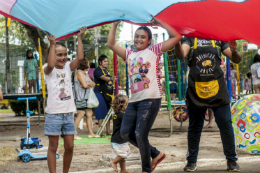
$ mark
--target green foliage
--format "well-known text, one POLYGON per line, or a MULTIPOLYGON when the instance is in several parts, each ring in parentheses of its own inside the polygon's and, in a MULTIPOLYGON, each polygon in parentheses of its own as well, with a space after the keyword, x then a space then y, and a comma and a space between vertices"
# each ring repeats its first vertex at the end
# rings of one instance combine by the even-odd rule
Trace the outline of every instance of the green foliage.
MULTIPOLYGON (((31 43, 31 41, 27 34, 27 32, 24 26, 19 22, 12 20, 11 19, 11 23, 9 29, 9 40, 10 44, 28 45, 32 44, 31 43)), ((0 16, 0 42, 5 43, 5 31, 5 17, 1 15, 0 16)))
MULTIPOLYGON (((99 55, 104 54, 110 57, 114 56, 113 55, 112 51, 106 46, 107 38, 110 29, 112 24, 106 24, 108 25, 104 25, 100 26, 100 32, 99 31, 100 39, 98 40, 99 44, 100 45, 95 45, 95 33, 94 28, 87 30, 87 34, 83 36, 83 43, 84 47, 85 55, 89 60, 93 60, 95 57, 95 46, 99 46, 99 55)), ((9 29, 9 40, 10 44, 29 45, 31 45, 31 39, 28 37, 26 28, 19 22, 12 20, 9 29)), ((5 17, 1 15, 0 16, 0 41, 1 43, 5 43, 5 17)), ((60 41, 64 43, 67 41, 69 50, 68 54, 72 54, 74 48, 73 43, 76 36, 76 35, 73 36, 60 41)), ((119 37, 120 29, 123 25, 124 24, 120 24, 117 30, 117 34, 116 35, 118 39, 119 37)), ((40 30, 40 34, 43 38, 45 34, 41 31, 40 30)))
MULTIPOLYGON (((10 47, 9 51, 10 63, 11 81, 9 84, 12 86, 12 91, 10 92, 14 93, 18 89, 19 85, 19 68, 17 65, 19 60, 24 60, 25 58, 26 51, 29 49, 32 49, 32 46, 22 46, 10 44, 9 47, 10 47)), ((6 90, 6 69, 6 65, 5 61, 6 57, 6 53, 5 44, 1 44, 0 42, 0 84, 1 84, 3 88, 2 89, 5 94, 6 90)))
MULTIPOLYGON (((107 46, 107 40, 110 29, 112 24, 107 24, 105 25, 100 26, 100 28, 98 27, 96 28, 100 30, 99 33, 98 45, 95 45, 95 33, 94 28, 87 31, 87 36, 83 37, 84 50, 88 50, 85 52, 85 56, 92 62, 93 59, 95 59, 95 47, 98 46, 98 53, 99 57, 102 53, 110 58, 113 58, 113 52, 107 46)), ((116 38, 117 39, 119 38, 119 34, 123 25, 124 24, 120 24, 117 29, 116 38)))
MULTIPOLYGON (((33 39, 27 35, 27 31, 24 25, 19 22, 12 20, 9 29, 9 36, 10 50, 9 48, 11 63, 12 83, 13 81, 12 86, 14 86, 16 91, 19 82, 18 77, 18 68, 14 69, 12 67, 17 67, 17 60, 20 60, 24 58, 26 50, 30 49, 34 49, 32 42, 33 39)), ((95 53, 95 47, 98 46, 98 51, 98 55, 104 54, 109 57, 110 66, 109 71, 113 73, 113 53, 106 45, 109 32, 112 24, 108 24, 87 30, 87 34, 83 36, 83 43, 85 55, 86 59, 87 57, 92 63, 94 58, 96 60, 95 53), (95 42, 95 29, 97 28, 99 30, 99 34, 98 45, 95 42)), ((0 15, 0 61, 4 59, 6 55, 5 44, 5 17, 0 15)), ((76 37, 76 35, 73 36, 60 41, 64 43, 67 42, 68 52, 69 55, 76 51, 75 49, 73 52, 74 46, 74 40, 76 37)), ((0 80, 1 84, 4 85, 5 83, 5 64, 0 62, 0 80)), ((124 24, 120 24, 117 30, 116 39, 119 39, 119 34, 123 25, 124 24)), ((46 35, 40 30, 39 32, 43 39, 46 35)))
MULTIPOLYGON (((243 42, 247 42, 249 44, 254 44, 250 42, 242 39, 240 40, 236 40, 237 44, 237 49, 241 54, 242 52, 242 44, 243 42)), ((259 46, 258 47, 259 49, 259 46)), ((249 51, 250 51, 250 50, 249 49, 249 51)))
MULTIPOLYGON (((253 57, 257 52, 257 50, 248 50, 248 52, 242 52, 242 44, 243 42, 247 42, 249 44, 254 44, 242 39, 240 40, 235 41, 237 42, 237 50, 241 53, 242 59, 240 63, 239 64, 239 73, 241 73, 243 77, 246 77, 246 73, 249 72, 250 72, 251 66, 253 62, 253 57)), ((235 63, 234 66, 235 68, 235 63)))
POLYGON ((240 40, 236 40, 237 44, 237 49, 241 54, 242 52, 242 43, 245 42, 249 42, 247 41, 242 39, 240 40))
MULTIPOLYGON (((11 108, 14 113, 15 111, 15 114, 19 116, 24 115, 25 117, 26 113, 26 101, 23 101, 11 100, 10 103, 11 108)), ((29 110, 34 112, 38 110, 38 106, 37 102, 29 102, 29 110)), ((43 111, 42 107, 41 106, 41 111, 43 111)))
POLYGON ((242 57, 242 59, 240 63, 239 64, 239 73, 240 73, 244 76, 242 77, 246 77, 246 73, 249 72, 250 72, 251 66, 253 63, 253 58, 254 56, 257 52, 257 50, 250 50, 247 52, 243 52, 241 53, 242 57))

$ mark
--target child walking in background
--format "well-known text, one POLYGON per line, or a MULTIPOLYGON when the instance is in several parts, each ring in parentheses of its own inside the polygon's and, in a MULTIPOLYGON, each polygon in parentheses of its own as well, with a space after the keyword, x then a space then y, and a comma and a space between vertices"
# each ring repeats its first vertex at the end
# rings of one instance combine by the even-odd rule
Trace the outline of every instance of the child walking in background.
POLYGON ((164 72, 162 70, 164 65, 163 61, 159 61, 158 68, 158 78, 160 79, 165 77, 164 74, 164 72))
POLYGON ((115 159, 111 161, 110 162, 111 165, 116 172, 118 172, 117 165, 118 162, 120 165, 121 170, 120 173, 133 173, 131 172, 126 170, 125 159, 131 154, 129 145, 128 145, 127 141, 126 141, 121 137, 120 132, 121 126, 123 119, 124 113, 128 104, 128 97, 124 95, 117 95, 112 102, 112 107, 115 113, 115 114, 113 117, 113 132, 111 140, 111 143, 112 153, 115 159))
POLYGON ((32 93, 32 87, 35 94, 36 92, 36 80, 38 77, 38 64, 36 59, 34 58, 32 50, 28 50, 26 53, 26 58, 24 62, 24 79, 26 79, 26 75, 27 73, 27 78, 29 85, 29 93, 32 93))
POLYGON ((246 94, 250 94, 251 90, 251 78, 252 74, 253 73, 249 72, 246 74, 247 78, 245 78, 244 86, 244 90, 246 90, 246 94))
POLYGON ((77 58, 71 62, 67 60, 67 49, 65 45, 59 42, 55 42, 55 38, 52 34, 51 36, 47 35, 48 39, 50 43, 48 59, 48 63, 43 66, 43 70, 45 75, 45 78, 47 85, 48 92, 47 107, 44 109, 47 114, 45 119, 44 134, 48 136, 49 140, 49 144, 47 156, 47 161, 50 173, 56 173, 56 155, 57 149, 59 142, 59 135, 63 136, 65 150, 63 159, 63 173, 68 173, 70 166, 73 154, 74 140, 74 134, 78 134, 76 130, 75 131, 73 112, 77 111, 76 110, 72 89, 71 75, 74 70, 78 67, 83 59, 84 55, 83 50, 82 37, 85 32, 87 28, 83 27, 79 29, 78 37, 78 41, 77 58))

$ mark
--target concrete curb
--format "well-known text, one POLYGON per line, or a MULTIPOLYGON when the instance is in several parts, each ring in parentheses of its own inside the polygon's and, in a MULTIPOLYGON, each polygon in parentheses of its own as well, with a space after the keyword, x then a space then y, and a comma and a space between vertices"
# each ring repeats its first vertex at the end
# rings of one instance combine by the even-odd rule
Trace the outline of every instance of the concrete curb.
MULTIPOLYGON (((226 159, 198 159, 197 166, 199 167, 214 166, 221 165, 225 165, 226 163, 226 159)), ((172 169, 170 170, 181 169, 186 165, 186 161, 184 162, 179 162, 160 164, 157 166, 156 171, 160 171, 167 170, 172 169)), ((238 161, 238 163, 244 163, 259 162, 260 160, 260 156, 254 156, 250 157, 240 157, 238 161)), ((111 168, 105 168, 107 169, 102 169, 85 171, 75 172, 70 172, 73 173, 115 173, 115 171, 111 168)), ((133 171, 137 171, 141 169, 141 165, 133 165, 128 167, 127 168, 127 169, 133 171)))

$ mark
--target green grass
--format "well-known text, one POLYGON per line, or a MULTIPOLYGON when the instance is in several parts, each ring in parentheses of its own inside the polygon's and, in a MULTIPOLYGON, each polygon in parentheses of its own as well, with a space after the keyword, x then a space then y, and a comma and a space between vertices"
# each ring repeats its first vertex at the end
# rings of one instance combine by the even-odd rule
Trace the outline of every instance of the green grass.
MULTIPOLYGON (((78 136, 82 138, 82 140, 74 140, 74 145, 79 145, 94 144, 110 144, 111 142, 111 135, 103 137, 104 138, 88 138, 88 135, 80 135, 78 136)), ((60 143, 60 145, 64 145, 63 139, 60 143)))
POLYGON ((0 113, 15 113, 11 110, 13 109, 0 109, 0 113))

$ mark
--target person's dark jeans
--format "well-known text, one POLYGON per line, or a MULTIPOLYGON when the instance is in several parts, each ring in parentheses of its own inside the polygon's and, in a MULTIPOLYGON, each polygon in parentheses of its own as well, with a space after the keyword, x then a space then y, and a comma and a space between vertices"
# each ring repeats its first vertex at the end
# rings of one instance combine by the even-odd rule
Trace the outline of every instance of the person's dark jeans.
MULTIPOLYGON (((221 138, 226 159, 230 160, 237 161, 234 134, 232 126, 230 105, 226 104, 212 109, 214 113, 215 119, 216 122, 220 131, 221 138)), ((188 132, 188 147, 187 160, 191 162, 197 162, 197 158, 199 150, 199 145, 201 134, 203 127, 204 123, 205 115, 207 109, 193 109, 192 106, 188 106, 189 125, 188 132)))
POLYGON ((160 153, 157 149, 149 144, 148 135, 151 128, 156 118, 158 112, 161 105, 161 99, 149 99, 140 101, 137 102, 129 103, 125 112, 122 123, 120 133, 123 139, 124 139, 129 142, 133 145, 139 148, 140 154, 141 154, 142 166, 142 171, 145 172, 151 172, 151 162, 150 160, 152 156, 152 158, 156 158, 160 153))

